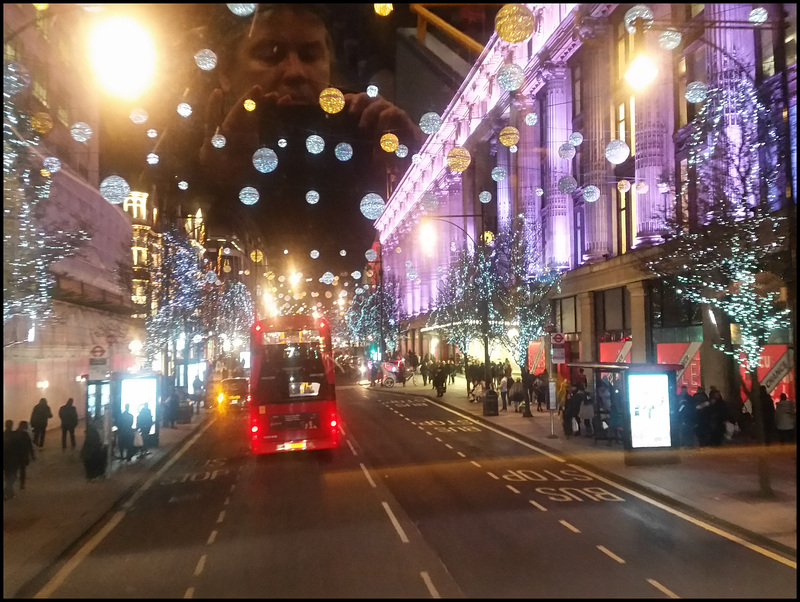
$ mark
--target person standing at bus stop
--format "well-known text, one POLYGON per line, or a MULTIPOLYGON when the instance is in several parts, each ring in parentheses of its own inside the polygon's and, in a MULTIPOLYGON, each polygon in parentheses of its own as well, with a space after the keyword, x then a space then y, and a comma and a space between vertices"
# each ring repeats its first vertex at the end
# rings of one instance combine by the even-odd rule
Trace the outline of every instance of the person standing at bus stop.
POLYGON ((62 453, 66 451, 67 445, 67 435, 69 435, 72 450, 76 448, 75 431, 78 425, 78 417, 77 410, 74 405, 74 400, 70 397, 63 406, 59 407, 59 417, 61 424, 61 437, 62 453))

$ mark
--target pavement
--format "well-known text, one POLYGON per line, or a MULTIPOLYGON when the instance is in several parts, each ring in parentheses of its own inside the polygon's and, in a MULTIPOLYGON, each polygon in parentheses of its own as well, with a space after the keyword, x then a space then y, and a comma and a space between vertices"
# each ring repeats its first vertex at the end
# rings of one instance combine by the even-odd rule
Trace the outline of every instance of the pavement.
MULTIPOLYGON (((440 399, 429 386, 398 385, 380 390, 390 394, 423 396, 460 411, 477 420, 581 466, 630 489, 649 496, 765 548, 796 563, 797 469, 796 444, 773 444, 764 448, 748 443, 727 443, 718 448, 681 449, 677 454, 677 462, 660 463, 657 458, 646 463, 631 463, 632 452, 627 452, 619 445, 582 437, 565 437, 556 413, 533 411, 531 418, 510 409, 495 416, 484 416, 483 404, 468 402, 465 379, 459 375, 440 399), (773 496, 765 497, 760 494, 759 461, 766 462, 773 496)), ((87 482, 79 453, 84 438, 83 428, 76 429, 76 450, 60 451, 60 430, 48 430, 44 449, 37 452, 37 459, 28 469, 27 487, 3 504, 3 598, 32 597, 44 584, 45 570, 74 551, 90 531, 120 507, 180 449, 181 445, 211 417, 211 412, 203 409, 188 423, 160 429, 159 444, 149 455, 130 463, 114 459, 104 480, 87 482)))

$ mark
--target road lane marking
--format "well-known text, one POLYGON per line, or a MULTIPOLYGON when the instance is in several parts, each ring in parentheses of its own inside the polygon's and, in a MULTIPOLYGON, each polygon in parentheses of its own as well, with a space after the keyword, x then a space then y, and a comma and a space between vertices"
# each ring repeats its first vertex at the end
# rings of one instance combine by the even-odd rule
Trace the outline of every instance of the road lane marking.
POLYGON ((206 556, 205 554, 200 557, 200 558, 195 568, 194 572, 194 576, 196 577, 201 575, 204 569, 205 564, 206 560, 206 556))
POLYGON ((481 468, 481 465, 477 462, 473 460, 472 459, 471 464, 479 468, 481 468))
POLYGON ((505 486, 511 491, 519 495, 520 491, 510 485, 508 485, 505 486))
POLYGON ((230 502, 230 497, 226 497, 226 498, 223 505, 228 506, 230 502))
POLYGON ((217 534, 217 530, 213 530, 210 535, 207 541, 207 545, 209 545, 213 544, 216 538, 217 534))
POLYGON ((460 457, 465 458, 466 458, 466 456, 463 452, 459 451, 457 453, 460 457))
POLYGON ((625 560, 615 554, 603 546, 598 544, 597 548, 604 553, 616 561, 621 564, 625 564, 625 560))
POLYGON ((452 445, 446 443, 445 446, 450 449, 454 449, 452 445))
POLYGON ((616 488, 628 494, 689 522, 699 527, 743 546, 789 567, 794 569, 798 568, 795 561, 788 559, 730 533, 664 504, 647 496, 594 473, 587 469, 577 465, 569 465, 598 480, 616 488))
POLYGON ((193 587, 188 587, 183 597, 185 599, 192 599, 194 595, 195 588, 193 587))
POLYGON ((487 470, 487 474, 491 477, 496 480, 500 480, 500 477, 492 472, 488 471, 487 470))
POLYGON ((352 454, 355 456, 358 456, 358 454, 353 445, 349 439, 347 439, 346 442, 350 449, 352 454))
POLYGON ((647 582, 654 586, 657 589, 663 593, 668 597, 677 599, 681 597, 679 596, 653 579, 647 578, 647 582))
POLYGON ((580 530, 575 527, 566 521, 564 520, 559 520, 559 523, 563 525, 573 532, 576 533, 580 533, 580 530))
POLYGON ((361 463, 360 466, 372 488, 376 488, 377 487, 367 469, 363 463, 361 463))
POLYGON ((220 513, 217 520, 217 524, 222 523, 224 520, 226 513, 224 510, 220 512, 220 513))
POLYGON ((421 571, 420 574, 432 598, 439 599, 441 597, 433 584, 427 571, 421 571))
POLYGON ((533 500, 529 500, 529 504, 530 503, 535 507, 544 512, 548 511, 547 510, 547 508, 545 507, 533 500))
POLYGON ((398 534, 399 534, 400 538, 403 543, 409 543, 409 541, 401 526, 397 520, 387 502, 383 501, 382 504, 398 534))
POLYGON ((439 442, 442 442, 441 438, 437 437, 435 437, 435 440, 439 442))

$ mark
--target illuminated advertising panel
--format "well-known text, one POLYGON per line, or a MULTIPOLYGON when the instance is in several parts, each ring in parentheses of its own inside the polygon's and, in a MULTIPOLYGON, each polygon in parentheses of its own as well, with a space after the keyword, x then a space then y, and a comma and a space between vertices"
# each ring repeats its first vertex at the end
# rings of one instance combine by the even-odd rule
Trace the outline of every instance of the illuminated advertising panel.
POLYGON ((672 446, 670 415, 670 400, 669 379, 667 374, 629 373, 627 377, 627 401, 630 420, 630 437, 632 449, 651 448, 668 448, 672 446))
MULTIPOLYGON (((135 421, 143 406, 148 406, 154 421, 158 420, 158 376, 146 377, 126 378, 121 381, 120 398, 122 410, 128 404, 135 421)), ((154 422, 149 434, 154 434, 156 426, 154 422)), ((138 428, 135 423, 133 428, 138 428)))

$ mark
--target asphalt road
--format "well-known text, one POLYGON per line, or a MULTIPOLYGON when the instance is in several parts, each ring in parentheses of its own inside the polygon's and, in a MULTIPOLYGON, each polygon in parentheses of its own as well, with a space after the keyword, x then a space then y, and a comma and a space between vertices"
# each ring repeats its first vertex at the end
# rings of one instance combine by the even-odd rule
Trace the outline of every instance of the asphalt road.
POLYGON ((355 387, 338 387, 345 444, 334 453, 297 453, 255 457, 248 454, 244 416, 225 416, 209 422, 109 521, 59 564, 71 568, 66 579, 50 593, 52 597, 358 597, 551 597, 555 598, 794 597, 796 570, 679 512, 534 446, 424 398, 355 387))

